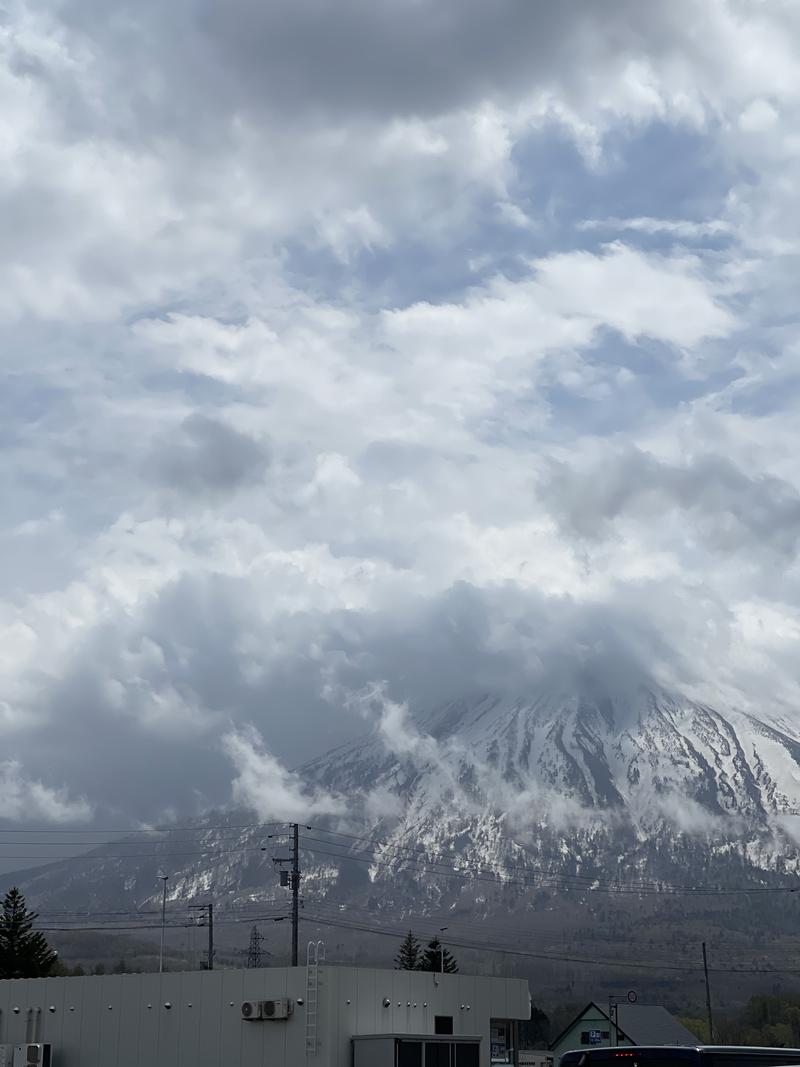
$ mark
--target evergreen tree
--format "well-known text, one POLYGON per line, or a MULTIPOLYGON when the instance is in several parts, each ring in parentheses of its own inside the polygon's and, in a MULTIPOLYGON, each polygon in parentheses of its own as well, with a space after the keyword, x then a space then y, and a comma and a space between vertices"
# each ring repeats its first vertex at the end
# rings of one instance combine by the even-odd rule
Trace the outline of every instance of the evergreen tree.
POLYGON ((57 955, 49 946, 43 934, 32 929, 37 917, 36 913, 28 911, 24 897, 17 888, 13 887, 4 896, 0 913, 0 978, 6 979, 17 978, 42 977, 48 975, 56 961, 57 955))
POLYGON ((434 938, 429 943, 421 957, 418 969, 424 971, 451 973, 456 973, 458 969, 457 962, 447 948, 443 946, 438 938, 434 938))
POLYGON ((420 969, 421 955, 421 945, 410 929, 408 934, 402 943, 395 959, 396 968, 401 970, 414 971, 420 969))
POLYGON ((519 1022, 519 1031, 520 1047, 529 1049, 540 1048, 547 1049, 551 1034, 549 1017, 532 1003, 530 1020, 519 1022))

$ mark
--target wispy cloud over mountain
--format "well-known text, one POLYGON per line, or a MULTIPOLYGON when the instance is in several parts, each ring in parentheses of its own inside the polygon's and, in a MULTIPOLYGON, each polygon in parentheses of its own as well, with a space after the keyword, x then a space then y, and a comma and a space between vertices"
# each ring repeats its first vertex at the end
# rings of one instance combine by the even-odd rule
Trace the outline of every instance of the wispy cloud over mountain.
POLYGON ((270 759, 284 798, 297 799, 288 767, 365 728, 360 712, 328 696, 385 681, 387 699, 416 711, 472 689, 535 685, 544 669, 579 670, 589 657, 638 667, 691 695, 796 720, 800 703, 800 584, 797 565, 800 362, 794 278, 800 238, 796 208, 800 17, 790 5, 684 0, 655 8, 630 0, 545 5, 418 0, 255 2, 98 3, 12 2, 0 22, 0 145, 3 515, 0 531, 0 720, 8 761, 0 817, 157 819, 165 811, 202 809, 250 786, 270 759), (18 782, 40 783, 39 811, 18 808, 18 782))

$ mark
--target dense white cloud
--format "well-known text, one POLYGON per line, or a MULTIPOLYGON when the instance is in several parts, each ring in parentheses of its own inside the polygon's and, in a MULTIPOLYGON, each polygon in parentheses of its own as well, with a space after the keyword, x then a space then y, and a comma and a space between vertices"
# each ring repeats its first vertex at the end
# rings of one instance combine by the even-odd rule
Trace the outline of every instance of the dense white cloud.
POLYGON ((73 799, 65 788, 53 788, 44 784, 41 780, 24 778, 17 760, 6 760, 0 766, 0 818, 14 822, 29 819, 38 819, 50 822, 71 824, 88 820, 92 814, 92 809, 86 800, 81 798, 73 799))
POLYGON ((645 669, 706 699, 738 702, 795 721, 799 704, 798 433, 794 412, 800 381, 792 279, 800 240, 797 217, 800 22, 792 5, 685 0, 653 8, 637 1, 486 4, 448 0, 267 4, 236 0, 222 11, 206 1, 65 3, 10 3, 0 28, 0 210, 0 307, 4 365, 0 625, 5 818, 153 817, 225 800, 233 792, 263 814, 290 817, 312 802, 280 761, 299 761, 365 727, 363 713, 339 695, 385 679, 378 728, 416 744, 406 712, 479 686, 530 686, 554 660, 568 673, 602 657, 621 670, 645 669), (27 781, 39 802, 14 806, 27 781))
POLYGON ((295 821, 319 814, 340 814, 346 810, 346 803, 343 799, 305 789, 301 776, 287 771, 267 750, 260 735, 252 728, 227 733, 223 740, 224 749, 236 768, 236 776, 233 782, 233 796, 235 801, 253 810, 265 820, 295 821))

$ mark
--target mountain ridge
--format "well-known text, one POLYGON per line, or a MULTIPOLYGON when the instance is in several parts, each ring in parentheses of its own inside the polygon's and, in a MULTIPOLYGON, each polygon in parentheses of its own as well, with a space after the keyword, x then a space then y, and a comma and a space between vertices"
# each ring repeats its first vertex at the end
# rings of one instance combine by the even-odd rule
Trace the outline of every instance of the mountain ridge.
MULTIPOLYGON (((591 907, 592 893, 643 895, 673 888, 779 888, 800 869, 795 825, 800 804, 800 739, 747 712, 719 710, 660 689, 640 687, 622 697, 546 691, 531 697, 487 694, 442 705, 419 717, 383 697, 372 733, 307 763, 300 776, 306 789, 348 798, 347 815, 319 816, 303 833, 303 889, 307 908, 358 909, 376 916, 459 914, 514 923, 533 921, 542 907, 591 907)), ((37 869, 17 881, 38 908, 151 908, 158 904, 158 871, 168 868, 170 906, 211 893, 220 911, 285 905, 263 828, 230 811, 190 830, 151 836, 145 849, 119 842, 99 849, 96 856, 37 869), (148 853, 146 858, 108 858, 127 851, 148 853)))

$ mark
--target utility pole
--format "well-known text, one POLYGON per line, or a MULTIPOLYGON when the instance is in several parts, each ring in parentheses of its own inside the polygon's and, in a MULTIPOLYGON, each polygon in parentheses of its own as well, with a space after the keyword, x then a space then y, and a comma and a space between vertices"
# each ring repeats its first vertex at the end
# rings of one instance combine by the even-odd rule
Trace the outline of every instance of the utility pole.
POLYGON ((613 1048, 619 1046, 620 1036, 620 1032, 618 1014, 618 1007, 619 1001, 623 999, 632 1004, 637 1002, 638 997, 635 991, 631 990, 624 994, 616 994, 610 993, 608 997, 609 1010, 607 1012, 613 1028, 612 1033, 613 1048))
POLYGON ((165 919, 166 907, 167 883, 170 875, 159 875, 163 882, 163 892, 162 901, 161 924, 160 947, 159 962, 159 973, 163 973, 164 954, 165 942, 165 919))
POLYGON ((207 968, 209 971, 213 969, 214 951, 213 902, 208 903, 208 955, 207 968))
POLYGON ((272 863, 279 865, 291 863, 291 870, 287 871, 282 868, 280 872, 280 884, 285 887, 290 886, 292 894, 292 937, 291 966, 298 966, 299 930, 299 896, 301 877, 301 873, 299 865, 299 823, 290 823, 292 834, 292 854, 288 857, 273 857, 272 863))
MULTIPOLYGON (((444 945, 440 937, 440 973, 444 975, 444 945)), ((444 927, 440 929, 440 933, 446 932, 450 927, 444 927)))
POLYGON ((714 1043, 714 1035, 711 998, 709 977, 707 955, 706 943, 703 941, 702 946, 704 970, 705 979, 706 995, 707 1016, 708 1020, 709 1040, 710 1045, 714 1043))
POLYGON ((299 915, 299 893, 301 873, 299 867, 299 824, 295 822, 292 826, 293 834, 293 862, 291 882, 292 896, 292 966, 298 966, 299 915))
POLYGON ((201 913, 198 921, 198 925, 207 925, 208 940, 207 958, 205 970, 213 970, 214 950, 213 913, 213 902, 206 903, 208 904, 189 905, 189 910, 194 910, 201 913))

